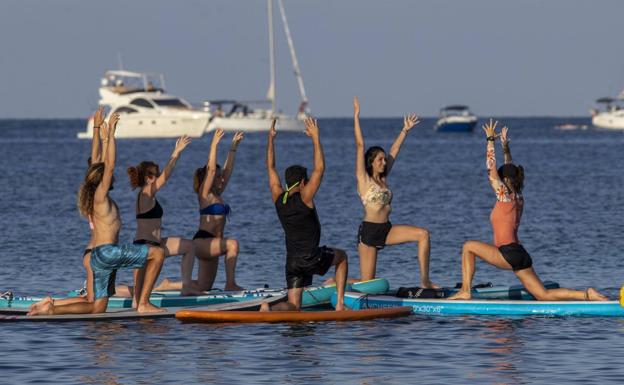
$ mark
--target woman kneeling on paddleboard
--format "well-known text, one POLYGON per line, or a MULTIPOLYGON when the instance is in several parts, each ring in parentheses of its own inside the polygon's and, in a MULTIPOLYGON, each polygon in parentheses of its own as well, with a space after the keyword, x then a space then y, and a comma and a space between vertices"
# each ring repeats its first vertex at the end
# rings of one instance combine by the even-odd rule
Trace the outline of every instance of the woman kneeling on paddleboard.
POLYGON ((226 218, 230 211, 230 206, 224 202, 221 196, 225 189, 232 173, 237 147, 243 137, 243 132, 235 133, 223 170, 217 163, 217 154, 218 144, 224 134, 223 129, 217 129, 214 134, 211 145, 207 165, 197 169, 194 175, 194 189, 198 197, 200 220, 199 229, 194 236, 193 240, 199 261, 198 286, 201 290, 211 290, 217 273, 219 255, 225 255, 226 275, 226 281, 225 290, 241 290, 244 289, 236 284, 235 274, 238 252, 238 240, 223 237, 226 218))
MULTIPOLYGON (((191 282, 195 255, 194 243, 190 240, 179 237, 162 237, 161 233, 163 210, 156 197, 156 193, 165 185, 172 173, 180 154, 190 142, 190 138, 185 135, 177 140, 171 156, 162 173, 159 170, 159 166, 151 161, 143 161, 138 165, 127 169, 132 189, 140 188, 137 198, 136 207, 136 213, 137 227, 134 244, 145 244, 164 247, 165 257, 177 255, 182 255, 181 270, 182 284, 172 288, 168 280, 154 289, 157 290, 181 289, 183 295, 198 295, 202 292, 191 282)), ((137 274, 143 274, 142 270, 135 270, 135 282, 137 274)))
POLYGON ((404 117, 404 126, 390 149, 388 157, 382 147, 371 147, 364 152, 364 142, 359 120, 360 107, 358 98, 354 97, 353 103, 354 109, 354 131, 356 147, 356 168, 357 190, 365 209, 365 215, 358 232, 358 250, 360 258, 361 281, 375 279, 377 257, 378 251, 382 249, 387 245, 395 245, 410 242, 418 242, 418 258, 420 266, 420 272, 421 284, 423 288, 437 288, 429 279, 430 239, 428 229, 409 225, 392 225, 389 220, 391 209, 392 192, 388 188, 386 181, 402 145, 410 129, 419 123, 418 117, 414 113, 404 117))
POLYGON ((497 200, 490 216, 494 235, 494 245, 476 241, 468 241, 463 245, 462 254, 462 286, 459 292, 448 299, 471 299, 471 285, 475 270, 475 261, 477 256, 486 262, 499 268, 513 271, 527 290, 538 300, 548 301, 567 300, 583 300, 602 301, 608 299, 592 288, 582 291, 563 288, 553 289, 546 289, 532 267, 532 259, 520 243, 517 233, 523 210, 524 200, 522 195, 524 172, 522 166, 513 165, 507 134, 507 127, 503 127, 499 136, 495 130, 498 122, 493 122, 491 118, 489 123, 483 126, 487 139, 486 163, 490 183, 495 192, 497 200), (497 170, 496 165, 494 140, 500 136, 503 149, 505 164, 497 170))

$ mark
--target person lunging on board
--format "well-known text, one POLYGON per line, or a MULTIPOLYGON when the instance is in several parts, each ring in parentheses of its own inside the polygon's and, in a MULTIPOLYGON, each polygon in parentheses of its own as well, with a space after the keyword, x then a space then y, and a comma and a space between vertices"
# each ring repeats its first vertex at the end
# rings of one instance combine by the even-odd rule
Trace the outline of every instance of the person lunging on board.
POLYGON ((43 314, 96 313, 105 312, 108 304, 108 298, 114 294, 116 270, 120 268, 136 269, 145 267, 145 276, 142 285, 134 285, 140 294, 137 309, 139 313, 163 311, 148 301, 154 284, 160 272, 164 258, 164 250, 160 247, 133 244, 119 245, 118 240, 121 223, 121 218, 117 204, 109 196, 109 192, 112 187, 116 156, 115 129, 120 116, 114 112, 109 119, 107 137, 102 139, 104 162, 93 163, 88 169, 78 195, 79 211, 93 223, 93 246, 90 263, 93 274, 94 303, 84 302, 57 306, 52 300, 29 314, 43 314))
POLYGON ((287 253, 285 270, 288 293, 288 302, 279 303, 271 307, 265 302, 262 306, 261 311, 276 310, 301 310, 303 288, 312 284, 313 275, 325 275, 332 265, 336 266, 337 300, 336 310, 344 310, 344 295, 348 268, 347 255, 343 250, 324 246, 320 247, 321 228, 315 205, 313 200, 320 186, 325 168, 323 152, 319 136, 319 128, 316 119, 309 117, 305 119, 305 133, 312 139, 314 150, 314 168, 309 179, 306 168, 299 165, 290 166, 285 171, 286 190, 283 189, 275 165, 274 144, 276 119, 273 120, 268 139, 266 160, 272 199, 285 234, 286 252, 287 253))
POLYGON ((403 127, 391 147, 388 156, 383 148, 376 146, 371 147, 366 150, 359 120, 360 106, 358 98, 354 97, 353 101, 354 113, 354 132, 356 148, 356 168, 357 190, 364 208, 365 215, 358 232, 358 249, 360 260, 361 280, 371 280, 375 278, 378 252, 387 245, 394 245, 412 242, 418 242, 418 259, 420 267, 420 280, 423 288, 437 288, 429 279, 430 238, 428 229, 409 225, 393 225, 389 220, 391 210, 392 193, 388 187, 387 178, 393 167, 402 145, 410 130, 419 123, 418 117, 414 114, 405 115, 403 127))
POLYGON ((493 122, 491 118, 489 123, 483 126, 486 136, 487 147, 486 156, 486 164, 489 181, 496 195, 496 202, 490 216, 493 229, 494 245, 472 240, 465 242, 462 251, 462 285, 460 291, 448 299, 461 300, 471 299, 471 285, 475 270, 476 256, 501 269, 512 270, 527 290, 531 294, 538 300, 544 301, 573 300, 603 301, 608 299, 595 289, 589 288, 584 291, 574 290, 564 288, 546 289, 532 267, 532 259, 520 242, 517 234, 523 210, 524 200, 522 193, 524 180, 524 170, 522 166, 513 164, 509 144, 508 131, 507 127, 503 127, 499 136, 495 131, 498 122, 493 122), (497 137, 500 137, 504 155, 504 165, 497 169, 494 143, 497 137))

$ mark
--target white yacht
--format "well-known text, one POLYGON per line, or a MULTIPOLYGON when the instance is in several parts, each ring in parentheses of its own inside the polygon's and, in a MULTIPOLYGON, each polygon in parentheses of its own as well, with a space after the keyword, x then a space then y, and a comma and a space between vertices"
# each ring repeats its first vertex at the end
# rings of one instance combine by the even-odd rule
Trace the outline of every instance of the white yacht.
POLYGON ((220 127, 225 130, 253 132, 258 131, 267 131, 270 127, 272 118, 277 117, 276 129, 280 131, 304 131, 303 121, 308 112, 308 103, 300 68, 296 55, 294 45, 286 17, 283 0, 277 0, 283 25, 289 48, 294 71, 297 80, 301 101, 298 113, 294 117, 278 111, 276 107, 275 82, 276 69, 275 64, 274 34, 273 25, 273 0, 267 0, 268 10, 270 74, 270 83, 267 94, 267 100, 259 102, 246 102, 227 100, 204 101, 204 110, 211 113, 212 117, 206 131, 210 131, 220 127), (270 104, 271 108, 252 107, 251 104, 256 105, 260 103, 270 104))
POLYGON ((621 96, 617 99, 607 97, 601 98, 596 101, 596 103, 605 105, 604 110, 596 109, 591 109, 592 119, 592 124, 597 127, 607 129, 624 130, 624 108, 622 107, 621 96))
MULTIPOLYGON (((116 132, 116 138, 164 138, 177 137, 185 134, 192 137, 201 137, 205 131, 211 116, 209 112, 195 109, 185 100, 166 93, 163 74, 154 74, 140 73, 120 70, 106 72, 102 79, 99 91, 100 97, 99 104, 107 107, 107 117, 114 112, 119 113, 121 117, 116 132)), ((91 116, 88 122, 86 131, 78 133, 78 138, 87 139, 92 138, 93 128, 93 120, 91 116)))

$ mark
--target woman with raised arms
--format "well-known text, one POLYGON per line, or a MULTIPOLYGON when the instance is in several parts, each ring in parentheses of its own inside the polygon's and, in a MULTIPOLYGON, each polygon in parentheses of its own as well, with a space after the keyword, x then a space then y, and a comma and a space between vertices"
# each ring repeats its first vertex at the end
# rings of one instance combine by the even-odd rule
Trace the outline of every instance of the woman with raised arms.
POLYGON ((391 209, 392 194, 387 184, 387 178, 393 166, 402 144, 411 129, 420 122, 415 114, 410 114, 405 117, 403 127, 393 144, 387 156, 383 148, 376 146, 370 147, 365 151, 364 141, 359 122, 360 105, 357 97, 354 97, 353 103, 354 109, 354 130, 356 149, 356 168, 357 190, 365 210, 364 219, 359 228, 358 235, 358 248, 360 259, 361 280, 370 280, 375 278, 378 251, 389 245, 403 244, 409 242, 418 242, 418 257, 420 268, 420 279, 422 288, 435 288, 429 277, 430 240, 428 229, 409 225, 392 225, 389 220, 391 209))
MULTIPOLYGON (((169 160, 161 173, 158 165, 152 161, 144 161, 133 167, 129 167, 127 171, 132 189, 140 188, 136 203, 136 214, 137 226, 134 244, 145 244, 164 247, 165 257, 177 255, 182 255, 181 266, 181 274, 182 280, 181 295, 198 295, 202 293, 192 284, 192 276, 195 254, 193 241, 176 236, 162 237, 161 233, 163 210, 156 197, 157 192, 166 184, 173 171, 179 156, 190 142, 190 138, 186 134, 177 140, 173 151, 169 160)), ((143 271, 137 270, 133 273, 138 276, 140 282, 143 271)), ((166 289, 161 286, 156 288, 160 290, 166 289)))
POLYGON ((198 286, 200 290, 211 290, 216 276, 219 256, 225 255, 226 282, 225 289, 231 291, 244 289, 236 284, 235 274, 238 252, 238 240, 224 237, 224 229, 227 216, 230 212, 230 206, 224 202, 221 196, 227 186, 233 170, 236 151, 239 144, 243 137, 243 132, 238 132, 234 135, 223 170, 217 162, 217 155, 218 145, 224 134, 223 129, 217 129, 214 133, 210 148, 207 164, 194 172, 194 189, 198 197, 200 220, 199 228, 193 238, 196 254, 199 259, 198 286))
POLYGON ((472 281, 475 271, 475 262, 477 257, 492 265, 505 270, 512 270, 527 290, 538 300, 583 300, 602 301, 608 299, 591 287, 583 291, 573 290, 564 288, 546 289, 532 267, 532 259, 520 242, 517 234, 523 210, 524 200, 522 193, 524 178, 524 171, 522 166, 513 164, 509 146, 508 129, 503 127, 500 135, 495 132, 498 122, 493 122, 491 118, 489 123, 483 126, 487 139, 486 165, 490 184, 496 194, 496 202, 490 216, 493 229, 493 245, 478 241, 471 240, 464 243, 462 251, 462 285, 460 291, 448 299, 470 299, 472 281), (497 169, 496 164, 494 141, 500 136, 504 155, 504 165, 497 169))

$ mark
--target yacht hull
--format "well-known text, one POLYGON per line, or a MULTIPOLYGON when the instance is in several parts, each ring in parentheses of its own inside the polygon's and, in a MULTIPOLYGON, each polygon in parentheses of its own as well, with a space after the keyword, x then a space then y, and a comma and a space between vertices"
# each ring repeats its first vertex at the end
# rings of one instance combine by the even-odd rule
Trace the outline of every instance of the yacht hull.
MULTIPOLYGON (((135 114, 124 114, 120 120, 117 127, 115 137, 118 138, 176 138, 183 135, 187 135, 196 138, 201 137, 204 133, 209 120, 208 114, 198 114, 191 116, 132 116, 135 114)), ((78 133, 78 138, 83 139, 91 138, 93 134, 92 120, 89 120, 86 131, 78 133)))
POLYGON ((615 112, 602 112, 592 117, 592 124, 597 127, 605 129, 620 130, 624 130, 624 112, 619 113, 615 112))
MULTIPOLYGON (((231 117, 224 118, 216 117, 209 122, 206 132, 219 128, 228 131, 260 132, 269 130, 271 125, 272 119, 270 118, 264 118, 242 117, 241 118, 231 117)), ((276 126, 276 131, 304 131, 304 123, 300 120, 292 118, 286 119, 278 119, 276 126)))

